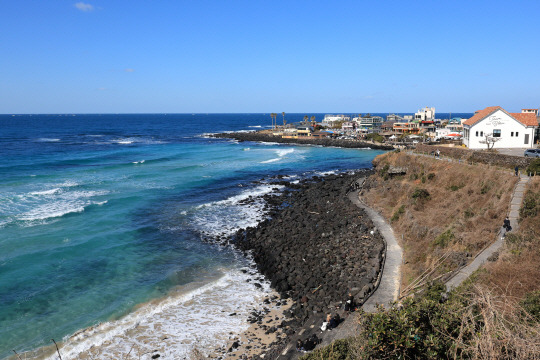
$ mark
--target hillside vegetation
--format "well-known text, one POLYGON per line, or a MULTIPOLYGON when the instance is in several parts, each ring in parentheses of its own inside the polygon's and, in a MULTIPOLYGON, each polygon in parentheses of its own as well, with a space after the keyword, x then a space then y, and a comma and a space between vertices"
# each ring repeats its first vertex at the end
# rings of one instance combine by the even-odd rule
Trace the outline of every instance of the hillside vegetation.
MULTIPOLYGON (((407 297, 390 309, 381 308, 373 314, 357 313, 360 329, 355 337, 332 344, 305 356, 305 360, 326 359, 535 359, 540 359, 540 177, 534 177, 529 182, 520 211, 519 229, 507 234, 502 250, 463 284, 446 296, 444 283, 437 281, 426 281, 413 296, 407 297)), ((370 188, 363 193, 371 205, 382 212, 398 234, 402 234, 407 273, 410 278, 428 268, 441 253, 461 254, 467 252, 473 253, 493 241, 509 206, 511 193, 517 179, 510 174, 482 166, 475 167, 404 154, 390 153, 376 159, 378 173, 370 179, 370 188), (395 178, 388 174, 392 166, 407 167, 407 174, 395 178)), ((457 264, 450 262, 446 269, 457 264)))
POLYGON ((431 157, 410 155, 405 153, 393 152, 379 156, 374 160, 376 174, 370 177, 362 194, 364 200, 368 205, 377 210, 389 221, 404 249, 404 264, 402 268, 402 290, 407 290, 407 285, 426 272, 430 275, 426 278, 444 280, 450 276, 450 272, 470 262, 476 254, 495 240, 509 209, 512 192, 518 180, 511 172, 480 165, 474 166, 440 160, 431 157), (405 168, 406 174, 397 176, 391 174, 394 168, 405 168))

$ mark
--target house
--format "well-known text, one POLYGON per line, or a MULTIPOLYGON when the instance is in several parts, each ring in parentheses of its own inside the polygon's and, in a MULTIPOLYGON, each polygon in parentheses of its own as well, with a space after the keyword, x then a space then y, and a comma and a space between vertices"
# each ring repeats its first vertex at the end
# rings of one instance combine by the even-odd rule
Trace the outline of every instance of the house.
POLYGON ((383 123, 383 118, 379 116, 373 116, 370 114, 365 114, 367 115, 357 117, 352 120, 358 125, 356 127, 358 132, 367 133, 373 133, 377 132, 377 133, 381 131, 381 127, 383 123))
POLYGON ((419 111, 415 113, 414 119, 420 121, 434 121, 435 119, 435 108, 433 107, 430 108, 426 107, 423 109, 417 110, 419 111))
POLYGON ((297 133, 298 137, 303 137, 307 136, 308 137, 312 136, 313 130, 314 129, 310 126, 298 126, 297 129, 297 133))
POLYGON ((332 131, 326 131, 322 130, 324 131, 317 131, 312 134, 313 137, 320 138, 330 137, 334 134, 333 133, 332 131))
POLYGON ((411 122, 407 122, 409 123, 394 123, 393 125, 393 129, 395 133, 400 134, 417 134, 420 132, 419 123, 411 122))
POLYGON ((350 132, 354 131, 356 123, 355 125, 355 123, 351 121, 352 122, 346 122, 342 123, 342 125, 341 129, 346 132, 350 132))
POLYGON ((395 114, 389 114, 388 116, 387 114, 386 121, 389 122, 404 122, 404 118, 402 116, 395 114))
POLYGON ((282 139, 283 138, 291 138, 295 139, 298 138, 298 132, 297 128, 287 126, 283 131, 282 139))
POLYGON ((349 121, 351 120, 350 116, 340 115, 336 115, 326 114, 322 122, 322 126, 333 127, 336 123, 349 121))
POLYGON ((510 113, 499 106, 492 106, 475 112, 474 116, 467 120, 463 124, 463 144, 471 149, 487 149, 487 143, 493 143, 494 148, 533 148, 535 131, 538 126, 538 123, 535 112, 510 113))

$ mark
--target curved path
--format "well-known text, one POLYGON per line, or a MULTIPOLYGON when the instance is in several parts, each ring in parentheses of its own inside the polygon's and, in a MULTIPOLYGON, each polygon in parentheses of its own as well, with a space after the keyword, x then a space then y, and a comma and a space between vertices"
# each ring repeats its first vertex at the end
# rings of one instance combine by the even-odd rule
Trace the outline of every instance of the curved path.
MULTIPOLYGON (((375 291, 362 306, 365 312, 375 312, 377 304, 388 306, 393 302, 398 299, 400 287, 401 277, 402 250, 395 237, 392 229, 386 222, 383 217, 359 200, 359 190, 354 190, 347 195, 353 203, 366 212, 385 240, 386 246, 385 260, 384 265, 381 269, 382 274, 380 280, 379 285, 375 291)), ((354 313, 352 313, 335 329, 331 331, 320 332, 319 328, 320 324, 320 319, 315 317, 306 323, 303 330, 286 346, 284 350, 276 359, 283 360, 296 359, 303 355, 295 350, 294 343, 298 338, 307 336, 306 334, 315 332, 320 337, 322 341, 318 348, 329 344, 336 340, 354 336, 358 329, 358 322, 354 313)), ((357 183, 361 184, 365 178, 360 178, 357 183)))
MULTIPOLYGON (((382 216, 362 202, 359 198, 359 190, 348 193, 349 199, 357 206, 365 211, 372 221, 382 236, 385 242, 386 248, 384 265, 381 270, 381 276, 378 287, 362 306, 364 311, 369 312, 375 312, 378 304, 388 307, 399 298, 401 278, 402 250, 396 239, 392 228, 386 222, 382 216)), ((340 326, 331 332, 324 332, 321 345, 324 346, 330 344, 333 340, 354 336, 358 329, 358 323, 354 314, 350 314, 340 326)), ((364 179, 360 178, 356 183, 362 183, 364 179)))
POLYGON ((371 219, 383 237, 386 243, 386 258, 382 272, 382 276, 378 288, 363 305, 364 312, 372 312, 376 310, 376 305, 379 304, 387 306, 398 299, 400 290, 401 276, 401 268, 403 252, 397 241, 392 228, 384 219, 381 215, 363 203, 359 198, 359 192, 356 191, 349 194, 349 197, 353 203, 364 210, 371 219))

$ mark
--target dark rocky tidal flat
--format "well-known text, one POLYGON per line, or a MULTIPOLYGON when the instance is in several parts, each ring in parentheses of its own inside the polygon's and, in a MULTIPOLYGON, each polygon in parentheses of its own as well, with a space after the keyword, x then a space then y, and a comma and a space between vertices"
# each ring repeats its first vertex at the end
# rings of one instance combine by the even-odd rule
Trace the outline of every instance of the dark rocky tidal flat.
MULTIPOLYGON (((231 238, 217 239, 223 243, 230 243, 253 258, 259 271, 270 280, 273 288, 284 298, 292 298, 293 304, 287 315, 289 319, 281 324, 287 334, 293 336, 306 322, 313 323, 313 318, 320 318, 341 308, 349 291, 360 305, 374 290, 383 262, 385 245, 382 238, 367 215, 350 201, 346 195, 352 183, 360 177, 369 175, 370 171, 360 170, 352 174, 342 174, 317 177, 296 183, 291 183, 280 178, 272 179, 273 183, 287 186, 280 195, 265 195, 268 218, 254 227, 240 230, 231 238)), ((274 345, 276 354, 284 345, 286 340, 274 345)))
POLYGON ((234 139, 238 141, 271 142, 288 144, 311 145, 330 147, 353 148, 367 148, 383 150, 394 150, 393 146, 379 145, 357 140, 322 138, 308 137, 295 139, 289 138, 285 138, 257 132, 235 132, 233 133, 225 133, 213 134, 212 136, 216 138, 223 138, 234 139))

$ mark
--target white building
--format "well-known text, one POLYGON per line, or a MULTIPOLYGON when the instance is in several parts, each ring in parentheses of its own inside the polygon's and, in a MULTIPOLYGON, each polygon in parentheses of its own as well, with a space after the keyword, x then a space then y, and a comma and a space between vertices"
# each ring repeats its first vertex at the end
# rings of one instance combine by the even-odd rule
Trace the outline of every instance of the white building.
POLYGON ((369 114, 364 115, 366 116, 356 117, 351 120, 356 123, 356 127, 358 132, 369 133, 380 132, 382 127, 383 122, 383 118, 379 116, 373 116, 369 114))
POLYGON ((416 112, 414 118, 415 120, 424 121, 434 121, 435 119, 435 108, 433 107, 430 108, 426 107, 423 109, 421 109, 416 112))
POLYGON ((463 144, 472 149, 487 149, 486 140, 487 136, 491 137, 497 141, 494 144, 494 148, 533 148, 535 129, 539 126, 534 112, 520 113, 509 113, 499 106, 492 106, 476 112, 474 116, 467 120, 463 124, 463 144))
POLYGON ((350 116, 342 115, 336 115, 326 114, 322 122, 322 126, 332 127, 338 122, 347 122, 351 120, 350 116))

